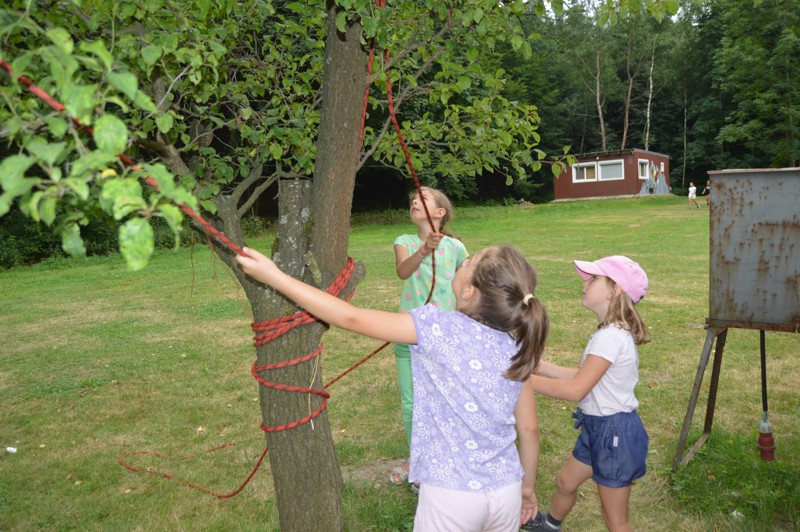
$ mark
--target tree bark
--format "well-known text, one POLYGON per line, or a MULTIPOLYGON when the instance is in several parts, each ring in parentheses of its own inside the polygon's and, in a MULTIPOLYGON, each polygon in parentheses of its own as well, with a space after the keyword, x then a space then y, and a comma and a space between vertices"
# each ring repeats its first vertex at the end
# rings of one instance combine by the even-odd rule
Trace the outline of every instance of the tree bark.
POLYGON ((683 111, 683 129, 682 135, 683 145, 683 161, 681 179, 681 188, 685 188, 686 174, 688 150, 688 89, 684 86, 683 111))
MULTIPOLYGON (((338 32, 335 25, 338 8, 329 1, 320 123, 313 183, 296 180, 280 180, 279 201, 279 223, 276 242, 273 246, 273 259, 287 274, 326 289, 346 265, 351 205, 358 159, 361 104, 365 80, 365 52, 359 44, 360 24, 348 24, 345 35, 338 32)), ((326 411, 322 411, 316 418, 293 429, 266 433, 281 531, 344 530, 341 498, 341 475, 326 411)), ((323 399, 313 394, 291 393, 260 386, 260 396, 263 422, 266 427, 297 421, 317 409, 323 399)), ((296 328, 270 343, 257 347, 257 365, 295 359, 316 350, 326 329, 321 322, 314 323, 296 328)), ((230 253, 220 252, 223 261, 231 267, 244 288, 253 310, 255 321, 264 321, 293 313, 299 309, 280 295, 242 274, 230 253)), ((321 357, 303 363, 261 373, 267 381, 322 390, 324 385, 321 357)), ((216 217, 221 220, 228 236, 235 235, 235 242, 241 241, 236 200, 221 196, 216 217)), ((360 262, 342 296, 348 295, 364 275, 364 267, 360 262)))
POLYGON ((596 64, 595 85, 595 102, 598 115, 599 124, 601 139, 601 148, 603 152, 607 152, 607 145, 606 132, 603 113, 603 102, 601 88, 601 53, 599 49, 595 53, 596 64))
POLYGON ((366 54, 359 42, 361 30, 360 24, 354 23, 347 26, 345 35, 336 31, 335 20, 338 9, 329 1, 328 20, 328 32, 323 73, 322 100, 319 133, 315 163, 312 208, 313 218, 311 249, 320 269, 324 283, 329 283, 345 264, 354 184, 359 155, 359 133, 361 117, 361 106, 365 84, 366 54))
POLYGON ((648 94, 646 108, 646 119, 644 131, 644 149, 649 151, 649 139, 651 124, 651 120, 652 104, 654 92, 654 83, 653 76, 655 59, 656 45, 655 39, 654 38, 653 49, 650 62, 648 78, 648 94))
MULTIPOLYGON (((341 504, 341 475, 331 435, 327 412, 323 411, 314 420, 289 430, 267 433, 270 461, 275 488, 281 531, 343 530, 343 518, 341 504)), ((308 206, 311 186, 308 181, 292 181, 280 182, 280 220, 274 257, 281 269, 293 276, 315 284, 308 262, 310 212, 308 206)), ((320 405, 322 398, 310 394, 290 393, 262 386, 259 391, 264 425, 271 426, 296 421, 311 413, 320 405)), ((318 321, 294 329, 278 339, 257 349, 259 364, 290 360, 317 350, 326 327, 318 321)), ((270 381, 322 390, 324 386, 321 357, 261 375, 270 381)), ((253 306, 256 320, 275 317, 292 313, 299 309, 278 294, 262 291, 263 295, 253 306)))
MULTIPOLYGON (((365 80, 365 53, 359 43, 361 24, 348 24, 345 35, 337 32, 335 21, 339 8, 328 2, 328 25, 323 72, 321 114, 313 183, 310 190, 304 185, 297 191, 295 182, 283 181, 280 195, 281 224, 277 249, 280 267, 292 275, 326 288, 346 265, 350 215, 359 147, 360 110, 365 80)), ((282 531, 344 530, 341 500, 341 475, 331 435, 327 413, 323 411, 314 421, 291 430, 268 434, 272 470, 282 531)), ((310 409, 307 395, 279 392, 262 388, 262 410, 265 421, 284 423, 303 417, 316 407, 321 399, 313 395, 310 409)), ((295 330, 274 347, 297 356, 311 352, 319 345, 325 328, 318 322, 295 330)), ((282 381, 303 386, 312 381, 314 389, 323 389, 321 360, 312 361, 280 371, 282 381)), ((347 294, 363 276, 363 265, 359 265, 343 295, 347 294)))

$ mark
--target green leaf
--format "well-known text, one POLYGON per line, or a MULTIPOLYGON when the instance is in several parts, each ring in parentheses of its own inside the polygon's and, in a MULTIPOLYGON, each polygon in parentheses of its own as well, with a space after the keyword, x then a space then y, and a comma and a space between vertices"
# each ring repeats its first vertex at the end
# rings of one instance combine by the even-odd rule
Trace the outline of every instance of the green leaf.
POLYGON ((3 216, 9 212, 12 203, 14 198, 11 194, 4 193, 0 195, 0 217, 3 216))
POLYGON ((79 48, 80 50, 92 53, 98 57, 103 63, 107 70, 111 69, 113 62, 113 57, 106 47, 103 41, 98 40, 96 41, 87 42, 85 41, 80 43, 79 48))
POLYGON ((346 33, 347 15, 346 11, 342 10, 337 14, 335 22, 338 31, 342 33, 346 33))
POLYGON ((97 121, 94 127, 94 139, 97 146, 101 151, 111 154, 119 154, 124 152, 126 148, 128 139, 128 132, 124 123, 118 118, 113 115, 107 114, 103 114, 97 121))
POLYGON ((81 178, 88 173, 98 170, 107 168, 113 162, 117 160, 117 155, 96 150, 91 152, 77 160, 73 164, 68 178, 81 178))
POLYGON ((126 72, 119 73, 115 72, 108 73, 108 79, 111 84, 130 99, 135 100, 138 90, 138 83, 136 77, 132 73, 126 72))
POLYGON ((119 238, 120 250, 125 260, 130 271, 138 271, 144 268, 148 263, 154 249, 154 233, 152 228, 148 221, 141 218, 135 218, 128 221, 119 228, 119 238))
POLYGON ((54 222, 56 215, 57 197, 45 194, 42 198, 39 204, 38 213, 42 221, 49 226, 54 222))
POLYGON ((98 88, 98 85, 92 85, 84 86, 68 84, 64 88, 62 92, 64 103, 69 115, 86 125, 90 125, 92 121, 92 116, 95 104, 94 98, 98 88))
POLYGON ((88 185, 82 180, 68 177, 64 181, 70 189, 72 189, 79 198, 84 201, 88 199, 90 191, 88 185))
POLYGON ((158 207, 161 215, 165 220, 170 228, 177 237, 180 232, 183 219, 182 211, 177 206, 169 204, 164 204, 158 207))
POLYGON ((49 144, 39 139, 34 139, 27 143, 26 148, 30 153, 43 162, 52 167, 64 151, 67 143, 63 142, 49 144))
POLYGON ((35 163, 35 159, 31 157, 23 155, 13 155, 4 159, 0 165, 0 184, 6 193, 16 188, 24 179, 25 172, 35 163))
POLYGON ((156 119, 156 123, 158 128, 161 133, 167 133, 173 126, 173 119, 171 115, 166 113, 158 115, 156 119))
POLYGON ((283 149, 281 145, 276 143, 272 143, 269 147, 270 154, 273 159, 278 160, 282 157, 283 153, 283 149))
POLYGON ((58 27, 50 29, 46 32, 47 37, 63 52, 68 55, 71 54, 74 48, 74 43, 69 33, 63 28, 58 27))
POLYGON ((67 122, 63 116, 49 116, 44 118, 45 122, 47 125, 48 129, 53 137, 58 138, 63 137, 67 130, 67 122))
POLYGON ((460 76, 457 82, 458 87, 463 91, 467 89, 471 86, 471 82, 472 83, 470 78, 466 76, 460 76))
POLYGON ((134 105, 145 111, 152 113, 157 113, 158 111, 156 106, 152 100, 148 95, 141 91, 136 94, 134 101, 134 105))
POLYGON ((161 47, 156 45, 150 45, 142 48, 142 57, 146 65, 150 67, 154 65, 162 55, 163 51, 161 47))
POLYGON ((168 198, 172 196, 176 188, 173 174, 162 164, 158 163, 153 165, 144 165, 143 168, 144 172, 155 180, 161 194, 168 198))
POLYGON ((84 257, 86 254, 86 249, 82 238, 80 234, 80 230, 78 224, 73 223, 68 226, 61 232, 62 248, 67 254, 73 257, 84 257))
POLYGON ((213 201, 209 200, 204 200, 200 202, 200 203, 203 209, 208 212, 212 214, 215 214, 217 210, 216 204, 213 201))
POLYGON ((105 181, 100 197, 101 206, 105 211, 111 213, 115 220, 120 220, 128 214, 147 207, 146 203, 142 197, 142 190, 141 186, 137 180, 129 178, 105 181))

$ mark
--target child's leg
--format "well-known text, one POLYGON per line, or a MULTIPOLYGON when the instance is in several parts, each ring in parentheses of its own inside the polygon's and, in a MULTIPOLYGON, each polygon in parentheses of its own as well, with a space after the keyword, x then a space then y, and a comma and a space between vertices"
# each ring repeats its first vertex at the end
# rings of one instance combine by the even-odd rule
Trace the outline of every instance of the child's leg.
POLYGON ((604 521, 610 532, 627 532, 633 530, 628 519, 628 506, 631 489, 631 486, 619 488, 612 488, 598 484, 597 486, 601 502, 604 521))
POLYGON ((558 473, 556 479, 556 491, 551 502, 548 513, 558 520, 563 521, 572 509, 576 500, 578 487, 584 482, 592 476, 593 471, 592 467, 577 460, 574 456, 570 456, 566 464, 558 473))
POLYGON ((408 345, 402 344, 395 344, 395 352, 402 413, 402 417, 407 441, 410 449, 410 444, 412 428, 413 404, 413 384, 411 368, 410 350, 408 345))

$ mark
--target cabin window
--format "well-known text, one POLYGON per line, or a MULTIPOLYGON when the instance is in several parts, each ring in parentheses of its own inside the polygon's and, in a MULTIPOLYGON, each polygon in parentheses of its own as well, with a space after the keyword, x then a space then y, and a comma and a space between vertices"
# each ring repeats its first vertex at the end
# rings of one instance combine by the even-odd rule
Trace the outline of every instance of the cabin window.
POLYGON ((573 182, 580 182, 595 181, 597 180, 596 173, 596 166, 594 162, 589 163, 581 163, 577 164, 572 167, 573 177, 573 182))
POLYGON ((603 181, 614 180, 624 180, 623 160, 615 160, 613 161, 603 161, 599 163, 599 180, 603 181))
POLYGON ((648 160, 644 160, 638 159, 638 174, 640 180, 646 180, 650 178, 650 163, 648 160))

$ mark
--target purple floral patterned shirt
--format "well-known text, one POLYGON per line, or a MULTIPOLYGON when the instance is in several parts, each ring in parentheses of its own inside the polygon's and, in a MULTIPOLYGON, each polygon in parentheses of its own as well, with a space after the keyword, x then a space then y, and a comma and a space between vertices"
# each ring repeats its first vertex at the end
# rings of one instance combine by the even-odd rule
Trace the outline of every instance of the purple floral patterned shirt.
POLYGON ((410 481, 431 484, 451 489, 474 491, 485 491, 505 486, 521 479, 523 472, 515 443, 516 437, 514 411, 523 383, 506 379, 502 375, 509 366, 511 357, 519 351, 516 342, 509 334, 488 327, 457 311, 445 312, 429 304, 410 311, 416 327, 418 343, 410 346, 414 389, 414 403, 410 463, 410 481))

